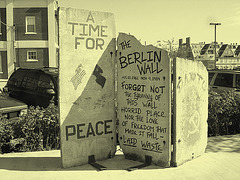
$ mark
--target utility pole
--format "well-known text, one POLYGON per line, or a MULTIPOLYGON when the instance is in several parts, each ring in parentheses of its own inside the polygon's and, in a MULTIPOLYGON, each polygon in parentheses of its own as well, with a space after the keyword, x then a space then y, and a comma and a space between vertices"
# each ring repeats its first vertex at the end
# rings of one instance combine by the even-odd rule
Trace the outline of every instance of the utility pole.
POLYGON ((216 60, 217 62, 216 53, 216 27, 217 25, 221 25, 221 23, 210 23, 210 25, 214 25, 215 27, 215 32, 214 30, 215 34, 214 32, 215 36, 214 47, 215 61, 215 69, 216 67, 216 60))

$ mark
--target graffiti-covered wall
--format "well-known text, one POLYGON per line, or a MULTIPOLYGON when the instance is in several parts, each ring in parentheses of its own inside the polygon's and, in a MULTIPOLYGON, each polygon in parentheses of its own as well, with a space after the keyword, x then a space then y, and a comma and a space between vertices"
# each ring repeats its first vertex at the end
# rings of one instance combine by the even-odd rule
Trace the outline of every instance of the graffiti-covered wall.
POLYGON ((190 160, 204 154, 207 143, 207 127, 208 105, 208 73, 204 65, 200 62, 177 58, 174 62, 174 116, 173 123, 174 147, 174 151, 173 162, 175 166, 182 164, 186 161, 190 160))
POLYGON ((167 51, 150 45, 143 46, 134 36, 120 33, 116 42, 115 35, 115 27, 113 14, 109 13, 69 8, 60 8, 59 15, 59 41, 60 45, 59 78, 59 97, 61 140, 61 153, 63 167, 70 167, 89 163, 109 158, 115 155, 116 147, 116 134, 118 134, 120 146, 126 158, 169 168, 171 161, 176 166, 204 153, 207 137, 207 125, 208 75, 205 67, 200 63, 188 60, 178 59, 174 61, 173 72, 167 51), (174 77, 173 88, 172 88, 172 77, 174 77), (115 83, 118 88, 115 90, 115 83), (174 110, 172 115, 172 106, 174 110))
POLYGON ((117 54, 118 76, 117 81, 117 98, 119 126, 119 141, 125 155, 128 158, 136 160, 145 161, 147 156, 151 157, 153 163, 164 166, 169 166, 170 156, 170 135, 171 131, 170 126, 170 111, 171 91, 170 86, 171 82, 170 73, 170 64, 167 52, 164 50, 151 46, 143 46, 134 36, 120 33, 117 40, 118 51, 117 54))
POLYGON ((90 157, 94 156, 95 160, 101 160, 113 156, 115 153, 116 138, 114 96, 114 68, 115 46, 115 27, 113 14, 93 11, 68 8, 61 8, 59 14, 60 56, 60 75, 59 79, 60 93, 59 99, 60 103, 61 148, 63 167, 69 167, 88 163, 90 157))

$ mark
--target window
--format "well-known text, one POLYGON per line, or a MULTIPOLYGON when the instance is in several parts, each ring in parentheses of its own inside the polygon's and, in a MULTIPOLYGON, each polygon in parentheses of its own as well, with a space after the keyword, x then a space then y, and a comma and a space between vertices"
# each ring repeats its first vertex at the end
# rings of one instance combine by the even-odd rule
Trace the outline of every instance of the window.
POLYGON ((38 87, 40 92, 46 93, 46 89, 54 89, 54 85, 52 80, 49 76, 45 75, 41 75, 38 82, 38 87))
POLYGON ((21 87, 21 85, 23 78, 25 74, 25 72, 19 71, 15 71, 15 73, 13 73, 13 74, 9 80, 9 85, 12 85, 17 87, 21 87))
POLYGON ((7 59, 7 52, 5 51, 0 51, 0 79, 8 79, 8 74, 7 59))
POLYGON ((28 51, 27 54, 27 61, 37 61, 37 52, 35 51, 28 51))
POLYGON ((29 34, 35 34, 36 32, 35 20, 35 16, 26 16, 26 33, 29 34))
POLYGON ((240 74, 236 74, 236 88, 240 88, 240 74))
POLYGON ((233 87, 233 74, 219 73, 218 73, 215 81, 214 84, 216 86, 232 87, 233 87))
POLYGON ((34 73, 30 73, 25 76, 23 78, 21 85, 21 87, 28 89, 36 90, 37 86, 38 78, 38 74, 34 73))
POLYGON ((213 54, 213 50, 208 50, 208 54, 213 54))

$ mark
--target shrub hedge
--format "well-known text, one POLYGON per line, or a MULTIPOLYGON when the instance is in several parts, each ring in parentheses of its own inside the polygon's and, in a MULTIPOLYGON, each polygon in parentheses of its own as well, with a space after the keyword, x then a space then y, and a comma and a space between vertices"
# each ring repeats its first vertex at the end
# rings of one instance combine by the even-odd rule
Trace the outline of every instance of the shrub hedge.
MULTIPOLYGON (((0 114, 0 153, 17 152, 36 151, 43 150, 60 149, 60 137, 59 118, 59 114, 58 109, 52 102, 47 108, 43 108, 30 106, 27 113, 16 120, 9 120, 4 116, 0 114)), ((230 91, 220 94, 213 92, 209 92, 208 123, 208 136, 235 134, 240 133, 240 95, 230 91)))
POLYGON ((17 119, 9 120, 5 117, 1 115, 0 118, 0 153, 17 152, 35 151, 56 149, 60 149, 60 130, 58 120, 59 122, 59 117, 58 108, 52 103, 46 108, 42 108, 38 107, 30 106, 26 114, 17 119))
POLYGON ((240 133, 240 95, 231 91, 227 92, 225 92, 221 94, 219 94, 215 92, 210 92, 209 95, 208 120, 208 135, 211 136, 221 135, 236 134, 240 133))

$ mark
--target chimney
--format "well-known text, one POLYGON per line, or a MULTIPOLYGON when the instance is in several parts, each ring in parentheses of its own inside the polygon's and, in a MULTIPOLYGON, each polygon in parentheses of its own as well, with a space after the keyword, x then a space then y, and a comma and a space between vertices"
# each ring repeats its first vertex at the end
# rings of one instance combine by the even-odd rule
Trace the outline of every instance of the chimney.
POLYGON ((190 37, 187 37, 186 40, 186 44, 190 45, 190 37))
POLYGON ((182 45, 182 39, 179 39, 179 47, 183 46, 182 45))

